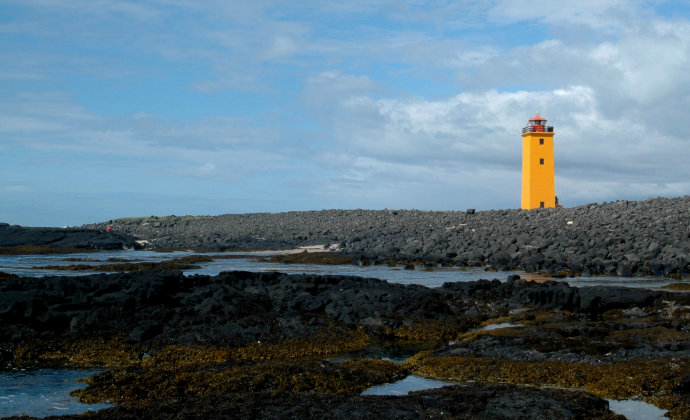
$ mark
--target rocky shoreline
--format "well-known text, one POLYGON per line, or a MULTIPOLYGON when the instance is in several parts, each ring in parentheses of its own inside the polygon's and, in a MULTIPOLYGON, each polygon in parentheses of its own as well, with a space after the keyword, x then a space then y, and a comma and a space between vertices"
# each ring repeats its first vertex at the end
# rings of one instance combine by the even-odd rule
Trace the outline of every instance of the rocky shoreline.
POLYGON ((566 208, 525 210, 459 211, 373 210, 330 210, 278 213, 233 214, 217 216, 177 216, 119 219, 84 227, 103 231, 109 224, 119 233, 147 242, 151 248, 222 250, 286 249, 310 245, 334 245, 343 254, 370 260, 389 259, 432 262, 464 266, 486 266, 501 270, 516 268, 531 272, 543 271, 558 275, 603 274, 624 276, 645 275, 688 276, 690 272, 690 196, 669 199, 660 198, 643 201, 621 201, 566 208))
POLYGON ((602 398, 641 398, 669 410, 673 419, 690 416, 690 293, 625 288, 591 287, 574 288, 560 282, 534 283, 512 276, 507 281, 489 280, 447 284, 434 288, 346 276, 290 275, 279 273, 224 272, 216 276, 184 276, 178 271, 152 271, 67 277, 30 278, 5 275, 0 284, 0 345, 4 369, 48 366, 103 367, 108 370, 89 379, 89 387, 74 394, 86 402, 111 401, 118 406, 88 415, 94 418, 163 418, 177 412, 188 417, 217 413, 228 418, 332 417, 369 418, 373 412, 386 418, 432 416, 523 418, 616 418, 602 398), (405 397, 367 397, 357 395, 369 386, 401 379, 410 373, 469 384, 415 393, 405 397), (392 345, 426 349, 399 363, 362 356, 367 347, 392 345), (482 329, 489 324, 500 328, 482 329))
MULTIPOLYGON (((667 410, 671 419, 690 419, 690 297, 684 281, 675 284, 677 291, 618 287, 572 287, 564 282, 536 283, 512 275, 505 280, 448 283, 435 288, 347 276, 238 272, 185 276, 180 271, 211 256, 192 255, 160 263, 113 260, 98 268, 84 263, 62 268, 71 270, 119 272, 78 276, 21 277, 0 272, 0 370, 51 367, 98 367, 106 370, 87 379, 88 387, 73 394, 84 402, 113 402, 117 406, 74 418, 161 418, 178 417, 267 418, 535 418, 616 419, 605 399, 639 399, 667 410), (370 386, 393 382, 412 374, 461 384, 397 397, 359 395, 370 386), (380 359, 393 349, 406 355, 401 363, 380 359)), ((144 243, 150 249, 243 250, 290 249, 302 246, 333 245, 328 253, 272 256, 282 262, 383 264, 483 266, 490 270, 517 268, 530 272, 549 272, 553 277, 584 274, 659 275, 681 278, 690 274, 690 196, 680 198, 594 204, 568 209, 445 212, 338 210, 205 217, 177 216, 114 220, 80 228, 24 228, 0 223, 0 253, 64 253, 88 250, 134 248, 144 243)))

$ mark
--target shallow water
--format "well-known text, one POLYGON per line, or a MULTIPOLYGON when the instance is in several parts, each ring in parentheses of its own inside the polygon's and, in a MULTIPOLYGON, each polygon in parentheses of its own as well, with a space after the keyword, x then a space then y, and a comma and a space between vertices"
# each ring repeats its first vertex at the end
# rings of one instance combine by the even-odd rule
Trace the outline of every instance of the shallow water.
MULTIPOLYGON (((397 396, 406 395, 410 392, 439 388, 448 385, 457 385, 458 383, 435 380, 413 375, 410 375, 402 380, 395 382, 372 387, 361 394, 364 395, 390 395, 397 396)), ((609 409, 615 413, 624 415, 628 420, 644 420, 667 419, 664 416, 665 411, 651 404, 635 400, 608 400, 609 404, 609 409)))
POLYGON ((118 251, 90 252, 54 255, 0 255, 0 271, 25 276, 43 276, 50 275, 69 276, 91 274, 87 272, 73 272, 58 270, 46 270, 36 267, 52 266, 85 265, 94 265, 111 264, 105 260, 112 258, 118 258, 131 260, 155 262, 161 262, 173 258, 177 258, 192 254, 192 252, 168 252, 162 253, 151 251, 134 251, 122 250, 118 251), (93 260, 98 261, 66 261, 66 259, 93 260))
POLYGON ((99 372, 95 370, 67 370, 42 369, 11 372, 0 372, 0 417, 23 415, 42 417, 57 415, 76 414, 108 407, 111 404, 100 404, 90 405, 81 403, 69 395, 70 391, 86 387, 85 383, 76 382, 77 379, 90 376, 99 372))
POLYGON ((500 323, 490 324, 480 328, 473 330, 476 331, 487 331, 505 328, 509 328, 522 327, 525 325, 519 324, 514 324, 507 322, 502 322, 500 323))
POLYGON ((651 404, 642 401, 632 400, 608 400, 610 410, 618 414, 623 414, 628 420, 645 420, 668 419, 664 415, 665 411, 651 404))
POLYGON ((364 391, 361 395, 406 395, 410 392, 438 388, 448 385, 454 385, 455 383, 436 380, 411 375, 401 380, 393 383, 376 386, 364 391))
POLYGON ((323 266, 310 264, 294 264, 259 262, 254 262, 250 259, 233 259, 231 260, 219 260, 205 264, 201 269, 185 271, 185 274, 203 274, 214 275, 224 271, 238 270, 253 271, 276 271, 291 274, 302 274, 343 275, 382 279, 393 283, 410 284, 418 284, 430 287, 439 287, 446 282, 471 281, 482 279, 492 279, 497 278, 503 281, 511 274, 525 274, 517 271, 496 273, 488 272, 480 268, 464 269, 453 267, 438 268, 428 271, 422 269, 406 270, 402 266, 392 267, 384 265, 361 266, 353 265, 327 265, 323 266))
MULTIPOLYGON (((253 256, 263 256, 275 254, 275 252, 266 251, 249 253, 213 253, 205 255, 249 255, 243 258, 221 259, 205 263, 198 263, 202 268, 184 271, 186 275, 198 274, 215 275, 223 271, 241 270, 258 272, 277 271, 292 274, 311 273, 315 274, 348 275, 382 279, 390 282, 406 284, 418 284, 430 287, 439 287, 445 282, 462 282, 483 279, 498 279, 504 282, 510 274, 516 274, 531 280, 548 280, 548 277, 517 271, 490 272, 480 268, 439 267, 428 270, 418 268, 414 270, 406 270, 399 266, 374 265, 370 266, 344 265, 330 265, 294 264, 263 262, 256 262, 253 256)), ((34 267, 53 265, 89 264, 93 265, 106 264, 107 258, 117 258, 155 262, 186 256, 194 253, 189 251, 165 252, 121 250, 90 253, 80 253, 61 255, 28 255, 10 256, 0 255, 0 271, 27 276, 64 275, 84 275, 89 273, 46 270, 34 267), (65 258, 74 258, 98 260, 98 262, 83 262, 65 261, 65 258)), ((558 279, 566 282, 573 286, 590 286, 597 285, 657 288, 674 281, 660 277, 633 277, 629 278, 601 276, 558 279)))

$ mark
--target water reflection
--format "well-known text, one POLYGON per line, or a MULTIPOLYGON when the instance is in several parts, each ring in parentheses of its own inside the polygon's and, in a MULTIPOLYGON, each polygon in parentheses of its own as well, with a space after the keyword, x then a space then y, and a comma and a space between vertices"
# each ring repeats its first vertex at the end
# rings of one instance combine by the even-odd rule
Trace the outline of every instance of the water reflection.
POLYGON ((507 322, 499 322, 501 323, 496 323, 487 325, 483 327, 472 330, 475 332, 480 331, 487 331, 505 328, 511 328, 522 327, 525 325, 521 324, 514 324, 507 322))
POLYGON ((448 385, 455 385, 451 382, 447 382, 425 378, 413 375, 411 375, 401 380, 393 383, 375 386, 363 392, 362 395, 406 395, 410 392, 439 388, 448 385))
POLYGON ((644 420, 667 419, 664 415, 665 411, 651 404, 642 401, 632 400, 609 400, 609 409, 615 413, 623 415, 630 420, 644 420))
MULTIPOLYGON (((487 271, 481 268, 437 267, 430 270, 406 270, 399 266, 375 265, 368 266, 340 265, 289 264, 264 261, 256 261, 255 257, 274 255, 282 252, 274 251, 250 252, 209 253, 204 255, 220 255, 225 257, 209 262, 199 263, 201 268, 183 271, 187 275, 197 274, 216 275, 223 271, 239 270, 257 272, 284 272, 290 274, 311 273, 325 275, 347 275, 382 279, 390 282, 406 284, 420 284, 429 287, 438 287, 447 282, 460 282, 484 279, 498 279, 504 282, 509 275, 517 274, 523 279, 540 282, 545 282, 554 280, 566 282, 572 286, 590 286, 597 285, 657 288, 668 284, 673 281, 662 277, 627 277, 597 276, 556 279, 543 275, 518 271, 487 271)), ((92 253, 80 253, 61 255, 22 255, 16 256, 0 255, 0 271, 26 276, 63 275, 85 275, 85 272, 53 271, 39 268, 50 265, 59 265, 64 266, 76 263, 66 259, 84 259, 93 260, 77 263, 95 265, 106 264, 109 257, 134 261, 159 262, 195 254, 191 251, 164 252, 123 250, 92 253)))

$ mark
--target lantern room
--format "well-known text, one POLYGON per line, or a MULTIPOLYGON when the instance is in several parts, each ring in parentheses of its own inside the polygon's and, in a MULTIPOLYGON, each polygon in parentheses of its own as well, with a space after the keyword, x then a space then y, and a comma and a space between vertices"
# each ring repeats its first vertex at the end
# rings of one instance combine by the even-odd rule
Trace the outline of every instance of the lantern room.
POLYGON ((522 133, 537 132, 553 132, 553 126, 546 126, 547 120, 542 117, 537 112, 537 115, 529 120, 527 126, 523 128, 522 133))

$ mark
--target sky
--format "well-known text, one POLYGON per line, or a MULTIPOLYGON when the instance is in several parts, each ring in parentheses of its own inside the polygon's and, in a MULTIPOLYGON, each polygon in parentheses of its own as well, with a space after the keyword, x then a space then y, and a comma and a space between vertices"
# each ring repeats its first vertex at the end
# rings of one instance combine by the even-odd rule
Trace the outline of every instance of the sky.
POLYGON ((556 190, 565 208, 595 202, 690 195, 690 1, 581 0, 335 1, 235 0, 0 0, 0 222, 30 226, 80 225, 124 217, 191 215, 333 209, 487 210, 520 208, 522 128, 538 111, 554 127, 556 190))

